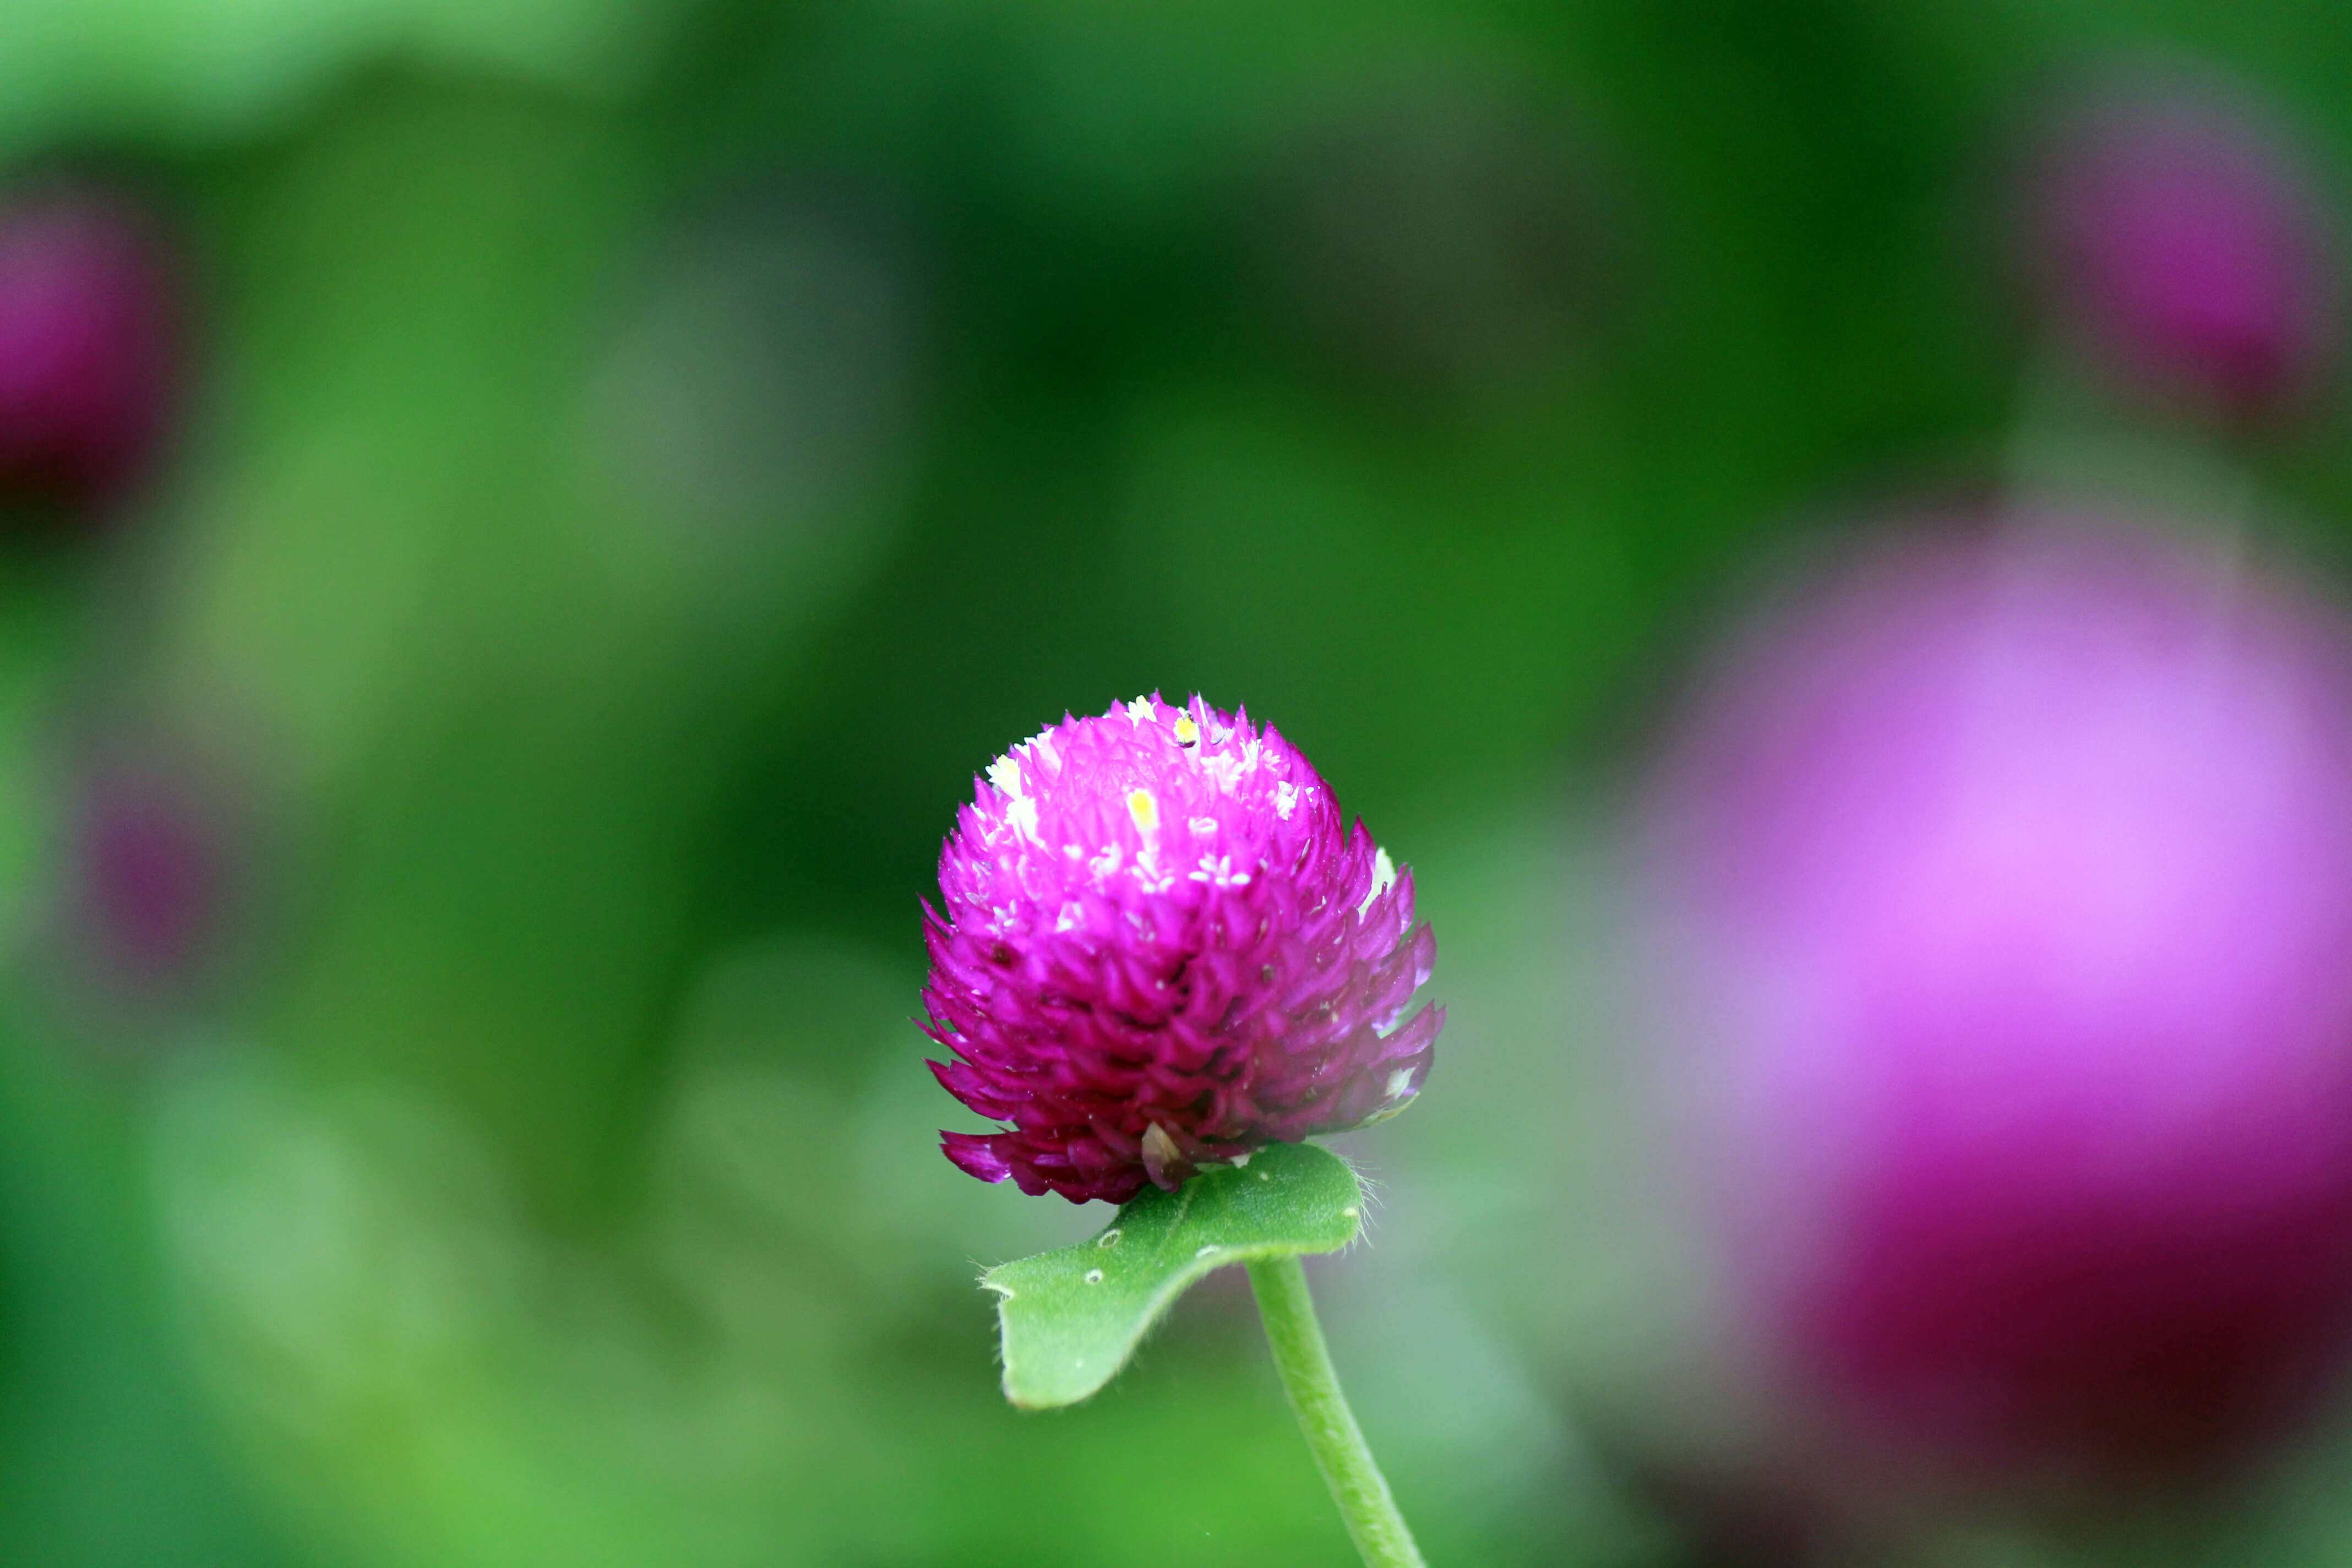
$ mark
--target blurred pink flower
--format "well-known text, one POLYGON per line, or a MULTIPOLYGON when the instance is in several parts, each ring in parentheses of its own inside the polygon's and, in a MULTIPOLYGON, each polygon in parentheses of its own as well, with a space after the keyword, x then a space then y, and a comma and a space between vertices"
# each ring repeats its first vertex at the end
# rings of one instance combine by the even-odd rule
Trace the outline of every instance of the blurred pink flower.
POLYGON ((2317 188, 2291 148, 2267 132, 2255 116, 2206 92, 2145 85, 2091 97, 2064 122, 2043 148, 2029 215, 2033 267, 2062 316, 2120 376, 2171 395, 2185 394, 2238 416, 2266 412, 2308 390, 2336 356, 2340 282, 2334 229, 2317 188))
POLYGON ((191 789, 162 775, 118 773, 87 779, 79 809, 74 847, 83 921, 108 972, 126 986, 141 989, 183 981, 215 931, 225 879, 217 829, 191 789))
POLYGON ((1048 729, 992 763, 941 853, 943 913, 926 907, 928 1035, 961 1059, 931 1066, 944 1086, 972 1110, 1013 1124, 1008 1132, 942 1134, 949 1158, 983 1181, 1015 1180, 1024 1192, 1125 1203, 1149 1182, 1172 1189, 1200 1166, 1393 1115, 1419 1092, 1444 1016, 1437 1007, 1404 1016, 1434 959, 1431 930, 1413 924, 1413 884, 1358 825, 1351 832, 1313 766, 1276 731, 1193 700, 1179 710, 1152 696, 1048 729))
POLYGON ((143 474, 154 458, 174 401, 181 370, 178 282, 155 225, 127 201, 101 190, 60 186, 33 191, 0 206, 0 492, 85 509, 105 504, 143 474))
POLYGON ((2352 1329, 2352 645, 2340 620, 2277 583, 2194 544, 2085 520, 2042 518, 1885 546, 1755 628, 1716 676, 1667 754, 1650 843, 1665 961, 1688 1036, 1735 1277, 1773 1363, 1807 1405, 1873 1451, 2057 1478, 2179 1473, 2216 1462, 2315 1403, 2352 1329))

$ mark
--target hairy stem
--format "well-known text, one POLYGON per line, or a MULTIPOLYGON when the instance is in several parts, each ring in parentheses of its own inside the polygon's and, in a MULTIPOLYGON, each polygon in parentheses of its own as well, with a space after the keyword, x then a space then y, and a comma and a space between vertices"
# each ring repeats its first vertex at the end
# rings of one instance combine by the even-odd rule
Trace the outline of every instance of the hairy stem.
POLYGON ((1423 1561, 1359 1428, 1338 1382, 1298 1257, 1289 1256, 1253 1261, 1246 1265, 1274 1358, 1291 1405, 1336 1504, 1367 1568, 1424 1568, 1423 1561))

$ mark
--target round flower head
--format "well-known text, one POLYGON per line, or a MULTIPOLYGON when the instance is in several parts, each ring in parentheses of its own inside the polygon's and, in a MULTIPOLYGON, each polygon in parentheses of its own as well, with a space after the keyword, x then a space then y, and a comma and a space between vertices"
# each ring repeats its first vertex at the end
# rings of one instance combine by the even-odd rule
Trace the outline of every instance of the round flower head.
POLYGON ((2043 517, 1883 550, 1749 636, 1684 731, 1656 791, 1653 868, 1673 990, 1692 1049, 1678 1092, 1709 1094, 1707 1155, 1758 1339, 1800 1398, 1887 1461, 1901 1454, 2048 1480, 2171 1475, 2218 1462, 2315 1400, 2352 1340, 2352 642, 2339 620, 2224 553, 2105 523, 2043 517))
POLYGON ((1313 766, 1276 731, 1193 700, 1180 710, 1151 696, 1046 730, 993 763, 942 850, 942 912, 926 905, 928 1035, 961 1059, 930 1066, 947 1089, 973 1110, 1013 1125, 995 1134, 942 1133, 947 1157, 982 1181, 1014 1180, 1024 1192, 1125 1203, 1149 1182, 1172 1189, 1202 1165, 1243 1158, 1261 1145, 1361 1126, 1399 1111, 1422 1087, 1444 1012, 1404 1014, 1433 967, 1433 933, 1413 924, 1413 885, 1358 824, 1350 832, 1313 766))
POLYGON ((159 991, 187 983, 216 932, 228 879, 226 847, 202 796, 192 785, 156 768, 142 773, 119 768, 84 781, 72 848, 76 878, 75 897, 97 966, 127 991, 159 991))
POLYGON ((142 213, 116 197, 94 192, 56 188, 24 196, 0 208, 0 486, 13 495, 88 508, 112 500, 146 468, 164 432, 180 376, 177 285, 158 233, 142 213))
POLYGON ((2036 266, 2063 314, 2098 355, 2126 376, 2242 416, 2271 409, 2310 387, 2335 354, 2338 310, 2337 256, 2325 205, 2291 147, 2267 134, 2255 116, 2212 96, 2186 89, 2144 89, 2100 95, 2080 108, 2046 146, 2032 217, 2036 266))

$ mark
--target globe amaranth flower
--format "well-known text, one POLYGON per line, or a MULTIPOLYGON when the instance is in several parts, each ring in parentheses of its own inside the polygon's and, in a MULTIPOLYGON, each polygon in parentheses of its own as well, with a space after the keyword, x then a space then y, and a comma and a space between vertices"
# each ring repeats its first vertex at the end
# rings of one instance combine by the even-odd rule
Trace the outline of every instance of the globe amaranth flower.
POLYGON ((89 511, 115 500, 149 468, 164 437, 182 380, 180 300, 176 269, 157 224, 127 199, 103 189, 61 185, 39 187, 0 205, 0 492, 89 511))
POLYGON ((2340 311, 2339 258, 2324 200, 2294 146, 2267 130, 2257 112, 2195 85, 2156 82, 2088 95, 2043 146, 2031 216, 2034 267, 2062 316, 2113 373, 2243 416, 2270 411, 2310 388, 2335 358, 2340 311))
POLYGON ((1024 1192, 1125 1203, 1150 1182, 1171 1190, 1202 1165, 1245 1159, 1258 1146, 1361 1126, 1400 1110, 1423 1086, 1443 1009, 1405 1014, 1433 969, 1433 935, 1413 922, 1413 885, 1359 825, 1347 830, 1328 785, 1275 730, 1192 701, 1179 709, 1153 695, 1048 729, 992 763, 942 849, 940 910, 926 905, 928 1035, 959 1059, 929 1065, 951 1095, 1009 1131, 941 1135, 948 1158, 982 1181, 1014 1180, 1024 1192))
POLYGON ((1877 1462, 2048 1481, 2167 1478, 2218 1465, 2314 1406, 2352 1346, 2352 637, 2340 618, 2222 549, 2081 516, 2004 517, 1878 549, 1750 634, 1685 722, 1649 798, 1662 976, 1686 1044, 1675 1091, 1698 1125, 1746 1318, 1787 1391, 1877 1462))
POLYGON ((99 758, 78 777, 68 850, 70 916, 88 966, 112 989, 131 995, 159 996, 192 987, 223 942, 236 893, 236 847, 224 802, 189 768, 159 748, 148 755, 130 751, 99 758))

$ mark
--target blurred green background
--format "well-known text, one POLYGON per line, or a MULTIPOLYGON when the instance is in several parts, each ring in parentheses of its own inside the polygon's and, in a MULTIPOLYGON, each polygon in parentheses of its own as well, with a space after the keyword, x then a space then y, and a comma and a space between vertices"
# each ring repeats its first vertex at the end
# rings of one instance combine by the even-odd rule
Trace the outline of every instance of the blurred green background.
MULTIPOLYGON (((1675 678, 1759 567, 1876 498, 1989 490, 2048 446, 2045 361, 1990 216, 2013 129, 2058 72, 2148 58, 2235 79, 2352 170, 2352 25, 2323 4, 1424 3, 1421 0, 9 0, 0 7, 0 153, 22 171, 96 170, 144 194, 184 236, 197 309, 194 397, 164 471, 102 534, 19 533, 0 552, 0 1561, 14 1565, 1339 1564, 1350 1560, 1229 1270, 1185 1302, 1128 1376, 1086 1408, 1025 1416, 1002 1404, 979 1266, 1085 1235, 1103 1215, 972 1183, 938 1156, 935 1129, 970 1123, 920 1067, 919 899, 974 771, 1047 721, 1156 688, 1275 720, 1419 879, 1452 1021, 1420 1107, 1344 1144, 1384 1186, 1373 1245, 1318 1271, 1343 1374, 1433 1563, 1652 1564, 1794 1561, 1707 1540, 1680 1500, 1746 1438, 1711 1374, 1694 1262, 1604 1021, 1611 805, 1675 678), (198 795, 226 867, 191 973, 125 997, 74 956, 74 795, 93 757, 128 757, 198 795)), ((1940 1563, 2352 1561, 2352 1464, 2323 1441, 2224 1506, 2131 1527, 1957 1523, 1914 1549, 1940 1563)), ((2317 563, 2352 540, 2352 423, 2334 402, 2288 429, 2203 455, 2179 432, 2069 404, 2076 475, 2179 487, 2249 475, 2317 563)))

